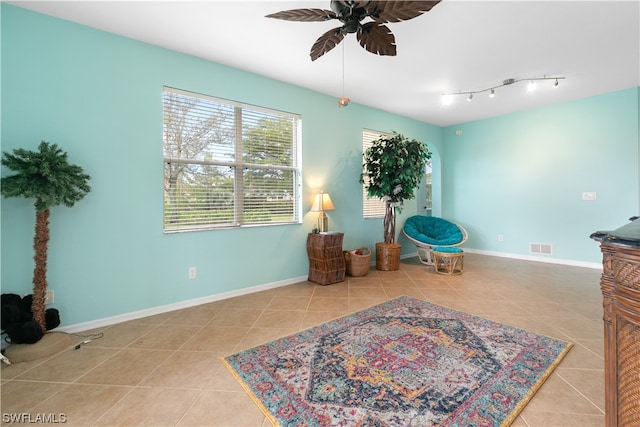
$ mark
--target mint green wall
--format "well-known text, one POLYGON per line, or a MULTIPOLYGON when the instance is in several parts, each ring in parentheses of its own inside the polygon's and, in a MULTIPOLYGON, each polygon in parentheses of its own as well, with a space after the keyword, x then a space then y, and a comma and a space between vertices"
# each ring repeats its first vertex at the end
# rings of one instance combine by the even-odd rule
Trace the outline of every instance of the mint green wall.
MULTIPOLYGON (((362 220, 361 189, 358 179, 361 167, 361 129, 394 130, 423 141, 437 151, 442 139, 442 128, 358 105, 356 100, 347 108, 339 109, 334 98, 252 74, 3 4, 1 8, 1 145, 3 152, 19 148, 35 149, 42 139, 58 144, 69 153, 70 161, 83 167, 91 176, 92 193, 72 208, 56 207, 52 209, 48 274, 49 288, 55 290, 55 307, 60 310, 63 325, 71 325, 149 308, 307 275, 306 237, 316 221, 316 214, 307 212, 314 194, 319 188, 329 192, 338 210, 329 213, 330 229, 345 231, 344 248, 371 247, 383 238, 381 220, 362 220), (164 235, 162 231, 162 85, 302 114, 303 126, 303 194, 304 224, 164 235), (198 279, 187 280, 188 267, 197 266, 198 279)), ((33 199, 1 199, 1 236, 2 292, 30 293, 33 267, 32 246, 34 219, 33 199)), ((417 210, 415 201, 408 202, 399 221, 417 210)), ((404 254, 416 251, 410 244, 404 244, 404 254)))
POLYGON ((529 242, 552 243, 554 259, 599 262, 601 258, 598 245, 588 238, 593 231, 613 229, 623 225, 630 216, 639 214, 639 89, 635 88, 547 107, 444 128, 443 215, 458 221, 468 228, 470 237, 465 247, 518 255, 529 255, 529 242), (582 192, 597 192, 597 201, 582 201, 582 192), (504 235, 504 242, 498 242, 498 234, 504 235), (455 136, 456 130, 462 130, 462 136, 455 136))

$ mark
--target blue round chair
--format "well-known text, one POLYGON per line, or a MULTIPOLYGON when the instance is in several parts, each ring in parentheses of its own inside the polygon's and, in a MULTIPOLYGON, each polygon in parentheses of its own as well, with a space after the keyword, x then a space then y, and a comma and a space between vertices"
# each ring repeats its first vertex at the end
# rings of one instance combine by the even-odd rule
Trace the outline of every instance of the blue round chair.
POLYGON ((460 225, 445 219, 437 217, 419 215, 415 215, 406 219, 402 230, 405 235, 412 243, 416 245, 419 259, 424 264, 433 265, 431 253, 434 247, 456 247, 461 245, 466 242, 468 235, 467 231, 460 225))

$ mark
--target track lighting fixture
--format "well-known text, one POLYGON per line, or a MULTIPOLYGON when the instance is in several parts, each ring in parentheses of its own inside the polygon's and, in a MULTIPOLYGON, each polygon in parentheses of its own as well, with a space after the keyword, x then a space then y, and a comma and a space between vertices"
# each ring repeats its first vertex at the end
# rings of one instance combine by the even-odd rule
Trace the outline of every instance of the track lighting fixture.
POLYGON ((462 91, 444 94, 442 100, 444 105, 448 105, 452 103, 454 95, 467 95, 467 101, 471 102, 475 94, 486 92, 489 92, 489 97, 495 97, 495 89, 502 87, 511 85, 523 81, 529 81, 528 90, 531 92, 535 90, 536 85, 536 81, 547 80, 553 80, 555 81, 553 85, 554 88, 558 87, 559 81, 567 78, 562 76, 552 77, 542 76, 544 77, 533 77, 517 79, 513 78, 505 79, 501 84, 480 90, 472 91, 462 91))

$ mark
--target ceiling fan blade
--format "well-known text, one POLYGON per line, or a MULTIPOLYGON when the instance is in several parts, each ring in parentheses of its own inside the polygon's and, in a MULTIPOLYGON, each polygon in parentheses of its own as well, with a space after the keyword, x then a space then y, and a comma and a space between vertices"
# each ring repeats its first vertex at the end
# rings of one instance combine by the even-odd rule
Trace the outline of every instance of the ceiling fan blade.
POLYGON ((382 1, 372 2, 368 9, 370 15, 375 21, 380 23, 397 22, 405 21, 417 17, 424 13, 429 11, 441 1, 437 0, 435 1, 382 1))
POLYGON ((361 46, 371 53, 387 56, 395 56, 396 52, 395 37, 389 28, 382 24, 375 22, 369 22, 360 27, 357 33, 357 38, 361 46))
POLYGON ((341 27, 338 27, 328 31, 318 38, 311 48, 310 54, 312 61, 314 61, 321 56, 332 49, 343 40, 346 34, 341 27))
POLYGON ((332 11, 322 9, 308 8, 306 9, 296 9, 284 11, 266 15, 266 17, 285 20, 294 21, 310 22, 321 21, 325 21, 330 19, 334 19, 338 16, 332 11))

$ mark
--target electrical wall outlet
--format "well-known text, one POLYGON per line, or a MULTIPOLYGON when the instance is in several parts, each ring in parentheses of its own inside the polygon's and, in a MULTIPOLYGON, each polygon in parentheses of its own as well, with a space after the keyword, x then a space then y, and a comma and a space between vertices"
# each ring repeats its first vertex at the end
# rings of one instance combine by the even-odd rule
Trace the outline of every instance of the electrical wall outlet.
POLYGON ((52 290, 47 290, 46 293, 45 300, 45 304, 53 304, 54 302, 54 291, 52 290))
POLYGON ((589 201, 593 201, 597 200, 597 193, 595 192, 583 192, 582 195, 582 200, 589 201))
POLYGON ((504 235, 500 234, 498 236, 498 240, 499 242, 503 242, 504 240, 504 235))
POLYGON ((191 279, 196 279, 197 277, 197 272, 196 267, 190 267, 188 270, 188 278, 191 279))

